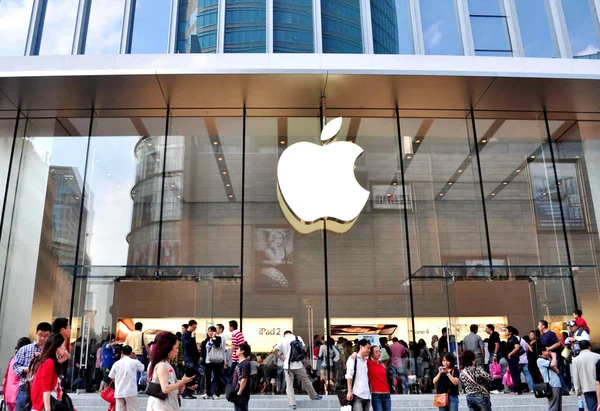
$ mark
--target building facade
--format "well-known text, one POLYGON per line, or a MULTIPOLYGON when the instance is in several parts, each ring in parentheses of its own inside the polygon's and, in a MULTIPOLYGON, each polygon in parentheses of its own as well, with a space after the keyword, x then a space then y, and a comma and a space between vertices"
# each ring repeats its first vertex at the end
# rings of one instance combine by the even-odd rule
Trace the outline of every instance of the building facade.
POLYGON ((545 318, 555 331, 563 331, 574 309, 582 309, 593 330, 600 327, 599 223, 600 219, 600 0, 585 0, 60 0, 0 0, 0 282, 0 364, 6 364, 19 337, 34 334, 36 323, 63 316, 72 318, 73 338, 83 337, 81 360, 109 331, 123 337, 140 320, 152 335, 161 330, 178 331, 181 323, 195 317, 202 326, 238 319, 255 352, 267 352, 287 328, 312 341, 312 335, 353 338, 367 333, 429 343, 446 326, 459 342, 473 323, 517 326, 523 335, 545 318), (320 143, 321 128, 335 116, 344 119, 337 139, 357 144, 365 151, 355 162, 355 179, 371 194, 354 226, 344 235, 322 230, 305 235, 291 227, 278 202, 277 169, 280 154, 297 142, 320 143))

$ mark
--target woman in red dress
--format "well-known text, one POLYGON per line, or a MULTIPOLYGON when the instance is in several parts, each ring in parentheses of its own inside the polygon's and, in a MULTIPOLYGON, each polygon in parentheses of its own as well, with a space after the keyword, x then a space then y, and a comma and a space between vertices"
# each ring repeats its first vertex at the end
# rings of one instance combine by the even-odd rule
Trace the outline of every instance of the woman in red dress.
POLYGON ((31 389, 31 393, 32 411, 51 411, 51 393, 56 389, 60 398, 61 394, 59 384, 57 387, 58 377, 61 373, 61 367, 58 358, 66 354, 65 338, 60 334, 53 334, 47 341, 41 354, 32 361, 31 370, 34 377, 31 389))

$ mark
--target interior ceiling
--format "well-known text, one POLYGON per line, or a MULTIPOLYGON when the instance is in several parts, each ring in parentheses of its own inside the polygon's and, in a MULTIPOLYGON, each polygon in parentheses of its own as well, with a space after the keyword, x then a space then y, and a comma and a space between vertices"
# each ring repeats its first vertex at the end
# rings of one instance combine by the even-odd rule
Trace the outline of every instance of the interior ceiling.
POLYGON ((74 76, 10 77, 0 78, 0 110, 13 110, 20 106, 24 111, 45 109, 49 116, 56 110, 79 110, 93 107, 98 110, 121 109, 165 109, 168 103, 173 110, 200 108, 210 110, 242 108, 245 104, 248 109, 296 109, 319 108, 321 95, 326 95, 327 109, 371 109, 392 110, 397 106, 404 110, 466 110, 472 106, 479 110, 524 110, 575 113, 600 113, 600 82, 596 80, 550 78, 552 79, 478 76, 384 75, 327 74, 189 74, 74 76))

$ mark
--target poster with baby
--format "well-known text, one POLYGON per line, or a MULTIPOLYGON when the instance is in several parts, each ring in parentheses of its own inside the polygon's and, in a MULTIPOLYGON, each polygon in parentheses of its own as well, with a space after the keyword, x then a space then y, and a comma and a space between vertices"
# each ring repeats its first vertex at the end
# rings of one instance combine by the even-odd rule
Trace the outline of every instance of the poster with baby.
POLYGON ((294 231, 288 227, 255 227, 255 291, 286 290, 291 291, 295 289, 296 281, 294 262, 294 231))

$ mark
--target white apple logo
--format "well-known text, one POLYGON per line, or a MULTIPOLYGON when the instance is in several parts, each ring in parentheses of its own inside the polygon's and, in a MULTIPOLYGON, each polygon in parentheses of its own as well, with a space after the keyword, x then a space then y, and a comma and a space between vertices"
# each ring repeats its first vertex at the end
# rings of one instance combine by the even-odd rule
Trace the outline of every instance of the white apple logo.
POLYGON ((370 192, 366 190, 355 180, 354 169, 355 160, 363 151, 361 147, 351 142, 335 142, 327 143, 335 138, 341 128, 342 118, 338 117, 328 123, 321 132, 322 146, 307 142, 293 144, 283 152, 279 160, 277 171, 278 181, 278 198, 283 212, 292 226, 301 233, 308 233, 324 228, 340 233, 348 231, 355 222, 369 197, 370 192))

